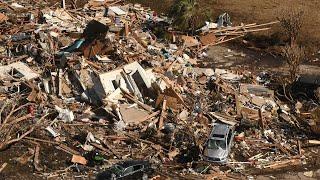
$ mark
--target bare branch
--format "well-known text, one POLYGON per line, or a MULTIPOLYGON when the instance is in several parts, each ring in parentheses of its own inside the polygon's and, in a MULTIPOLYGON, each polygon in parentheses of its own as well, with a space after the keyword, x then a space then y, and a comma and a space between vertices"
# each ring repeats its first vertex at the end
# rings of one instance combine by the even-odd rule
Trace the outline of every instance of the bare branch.
POLYGON ((299 66, 302 61, 305 57, 305 53, 304 48, 300 47, 296 45, 286 45, 282 50, 283 56, 284 56, 289 67, 289 72, 290 76, 289 83, 291 83, 295 81, 297 76, 297 74, 299 71, 299 66))

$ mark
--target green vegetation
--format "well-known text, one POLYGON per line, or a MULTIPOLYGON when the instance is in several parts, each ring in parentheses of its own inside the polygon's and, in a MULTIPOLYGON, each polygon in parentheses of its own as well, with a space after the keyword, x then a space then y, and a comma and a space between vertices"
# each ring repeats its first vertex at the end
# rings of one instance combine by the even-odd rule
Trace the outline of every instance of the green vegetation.
POLYGON ((210 11, 200 8, 199 2, 196 0, 176 0, 171 8, 169 15, 169 17, 173 18, 173 24, 176 29, 181 31, 190 32, 194 34, 196 29, 197 29, 203 25, 205 20, 209 19, 210 15, 210 11))

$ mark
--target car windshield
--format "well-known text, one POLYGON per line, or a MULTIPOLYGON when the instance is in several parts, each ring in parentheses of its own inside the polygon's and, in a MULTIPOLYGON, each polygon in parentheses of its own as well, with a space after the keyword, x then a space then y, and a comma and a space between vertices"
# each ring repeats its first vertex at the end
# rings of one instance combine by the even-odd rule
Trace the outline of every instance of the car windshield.
POLYGON ((208 141, 208 148, 211 149, 217 149, 221 148, 222 149, 226 149, 226 144, 225 140, 221 140, 211 139, 208 141))
POLYGON ((219 134, 213 134, 212 137, 220 138, 224 138, 226 136, 219 134))

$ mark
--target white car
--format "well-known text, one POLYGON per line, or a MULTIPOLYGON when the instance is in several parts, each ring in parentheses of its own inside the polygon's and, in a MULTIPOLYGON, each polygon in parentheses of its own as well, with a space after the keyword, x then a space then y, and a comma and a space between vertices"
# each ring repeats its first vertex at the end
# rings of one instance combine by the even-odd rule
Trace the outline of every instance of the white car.
POLYGON ((208 139, 206 142, 205 147, 203 154, 203 156, 204 160, 212 162, 223 163, 221 164, 227 163, 230 150, 233 143, 234 134, 234 130, 233 126, 227 125, 228 124, 215 123, 208 139))

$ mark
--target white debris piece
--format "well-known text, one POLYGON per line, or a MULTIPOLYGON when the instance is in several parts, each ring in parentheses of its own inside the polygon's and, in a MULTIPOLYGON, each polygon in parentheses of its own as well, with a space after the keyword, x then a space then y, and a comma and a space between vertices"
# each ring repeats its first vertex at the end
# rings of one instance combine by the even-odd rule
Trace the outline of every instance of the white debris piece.
POLYGON ((25 7, 17 3, 13 3, 12 2, 11 7, 18 8, 23 8, 25 7))
POLYGON ((33 79, 39 77, 39 74, 36 73, 31 69, 24 63, 20 62, 16 62, 5 66, 0 66, 0 77, 8 77, 10 75, 14 74, 16 72, 22 75, 22 79, 28 80, 28 81, 33 79))
POLYGON ((109 7, 109 10, 113 11, 114 13, 121 16, 121 15, 125 15, 128 14, 119 7, 115 6, 111 7, 109 7))
POLYGON ((90 152, 94 150, 94 147, 92 145, 84 144, 86 145, 81 145, 82 148, 86 151, 90 152))
POLYGON ((60 134, 54 131, 54 129, 50 126, 49 126, 45 128, 52 136, 52 137, 56 138, 56 137, 60 136, 60 134))
POLYGON ((218 26, 218 24, 216 23, 209 22, 205 22, 206 25, 203 27, 201 29, 202 32, 207 32, 212 29, 216 29, 218 26))
POLYGON ((99 79, 100 83, 96 82, 95 84, 101 84, 101 86, 95 86, 95 90, 100 98, 104 99, 111 94, 117 90, 117 88, 121 88, 138 96, 139 98, 141 95, 141 91, 145 92, 152 88, 152 85, 151 87, 152 82, 155 78, 152 72, 152 69, 151 71, 147 71, 142 68, 138 62, 133 62, 122 67, 122 69, 118 69, 104 73, 99 74, 99 79))
POLYGON ((115 129, 119 131, 123 131, 125 129, 126 125, 124 121, 122 120, 119 121, 115 123, 115 126, 116 124, 115 129))
POLYGON ((58 118, 66 122, 72 122, 74 120, 74 116, 73 112, 67 109, 63 109, 55 105, 55 109, 59 112, 59 114, 58 118))
POLYGON ((99 140, 98 141, 90 131, 87 135, 86 140, 87 142, 98 143, 96 144, 101 144, 99 140))
POLYGON ((227 70, 223 69, 217 69, 219 68, 215 69, 215 75, 216 75, 225 80, 230 81, 237 81, 241 80, 243 76, 242 75, 238 75, 231 72, 227 70))

